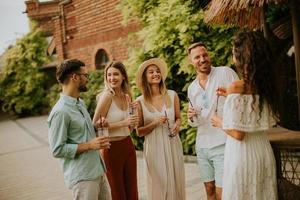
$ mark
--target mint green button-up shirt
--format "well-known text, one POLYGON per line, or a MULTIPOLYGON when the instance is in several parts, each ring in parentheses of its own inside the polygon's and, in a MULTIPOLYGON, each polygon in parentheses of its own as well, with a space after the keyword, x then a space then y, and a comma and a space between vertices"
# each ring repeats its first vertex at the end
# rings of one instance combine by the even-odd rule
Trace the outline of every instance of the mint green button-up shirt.
POLYGON ((71 189, 77 182, 85 180, 93 180, 105 173, 105 166, 103 161, 101 158, 98 150, 88 151, 82 153, 78 155, 76 155, 78 144, 87 142, 96 137, 95 131, 89 114, 84 103, 81 99, 74 98, 60 93, 60 98, 53 108, 47 120, 49 129, 48 139, 53 156, 59 159, 62 167, 66 184, 71 189))

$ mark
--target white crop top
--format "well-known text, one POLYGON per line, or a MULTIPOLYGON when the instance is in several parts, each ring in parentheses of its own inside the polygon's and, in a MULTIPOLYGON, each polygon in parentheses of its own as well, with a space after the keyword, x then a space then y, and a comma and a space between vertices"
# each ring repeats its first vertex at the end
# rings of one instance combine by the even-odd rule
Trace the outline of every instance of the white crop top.
MULTIPOLYGON (((113 99, 112 102, 108 111, 106 118, 108 122, 108 123, 117 122, 124 120, 127 116, 128 114, 127 110, 122 110, 118 107, 114 101, 113 99)), ((127 127, 116 128, 118 129, 109 130, 109 135, 110 137, 121 136, 129 136, 130 134, 130 132, 129 127, 125 126, 127 127)))

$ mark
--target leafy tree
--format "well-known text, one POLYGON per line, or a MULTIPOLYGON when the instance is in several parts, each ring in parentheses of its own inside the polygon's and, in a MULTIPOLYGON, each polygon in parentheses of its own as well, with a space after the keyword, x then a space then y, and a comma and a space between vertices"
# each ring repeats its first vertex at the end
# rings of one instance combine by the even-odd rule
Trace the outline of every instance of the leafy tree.
POLYGON ((46 56, 46 52, 47 42, 42 31, 33 23, 31 23, 31 31, 26 35, 20 39, 18 39, 15 45, 11 48, 7 50, 4 68, 0 76, 0 100, 3 112, 11 112, 20 115, 25 115, 41 113, 44 107, 48 102, 46 98, 44 98, 46 95, 45 87, 49 77, 42 72, 40 67, 50 61, 50 57, 46 56))
MULTIPOLYGON (((209 26, 203 22, 203 10, 200 8, 204 1, 199 1, 189 0, 185 1, 181 0, 123 0, 119 7, 122 11, 126 23, 132 20, 138 21, 141 25, 141 30, 133 36, 133 40, 130 44, 135 44, 138 39, 143 46, 139 48, 134 47, 131 49, 128 64, 130 66, 129 73, 133 86, 135 83, 134 78, 138 65, 148 58, 155 57, 161 57, 169 64, 169 73, 167 81, 167 87, 178 92, 182 101, 181 105, 182 109, 183 121, 181 136, 184 148, 184 152, 188 154, 194 153, 195 136, 196 134, 195 129, 188 127, 186 116, 187 101, 185 97, 187 88, 196 75, 192 66, 188 64, 186 48, 193 42, 202 41, 206 44, 213 62, 214 66, 225 65, 232 65, 231 56, 231 39, 236 30, 233 28, 227 28, 223 26, 209 26)), ((136 95, 139 94, 134 85, 136 95)))

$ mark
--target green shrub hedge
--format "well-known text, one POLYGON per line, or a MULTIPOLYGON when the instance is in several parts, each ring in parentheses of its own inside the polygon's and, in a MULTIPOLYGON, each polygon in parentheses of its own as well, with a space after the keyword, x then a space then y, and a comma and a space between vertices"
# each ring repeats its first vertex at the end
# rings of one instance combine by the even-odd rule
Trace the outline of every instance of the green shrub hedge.
POLYGON ((52 59, 46 55, 47 42, 43 33, 40 29, 38 29, 34 23, 32 23, 30 32, 22 38, 17 40, 15 45, 11 48, 7 50, 6 55, 5 65, 0 74, 0 95, 1 109, 5 112, 16 114, 20 116, 39 114, 44 110, 44 107, 48 107, 48 100, 46 97, 46 89, 49 78, 46 73, 45 75, 40 67, 52 59))

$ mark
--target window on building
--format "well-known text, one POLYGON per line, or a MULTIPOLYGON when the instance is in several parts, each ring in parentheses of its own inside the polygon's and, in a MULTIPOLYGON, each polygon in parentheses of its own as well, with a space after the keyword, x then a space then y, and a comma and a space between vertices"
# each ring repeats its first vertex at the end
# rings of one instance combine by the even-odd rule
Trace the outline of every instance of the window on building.
POLYGON ((47 50, 47 55, 51 56, 55 58, 57 58, 56 50, 56 46, 53 36, 50 36, 46 38, 48 43, 47 50))
POLYGON ((105 50, 103 49, 99 49, 97 52, 95 57, 95 61, 96 69, 104 69, 105 65, 109 62, 109 58, 105 50))

